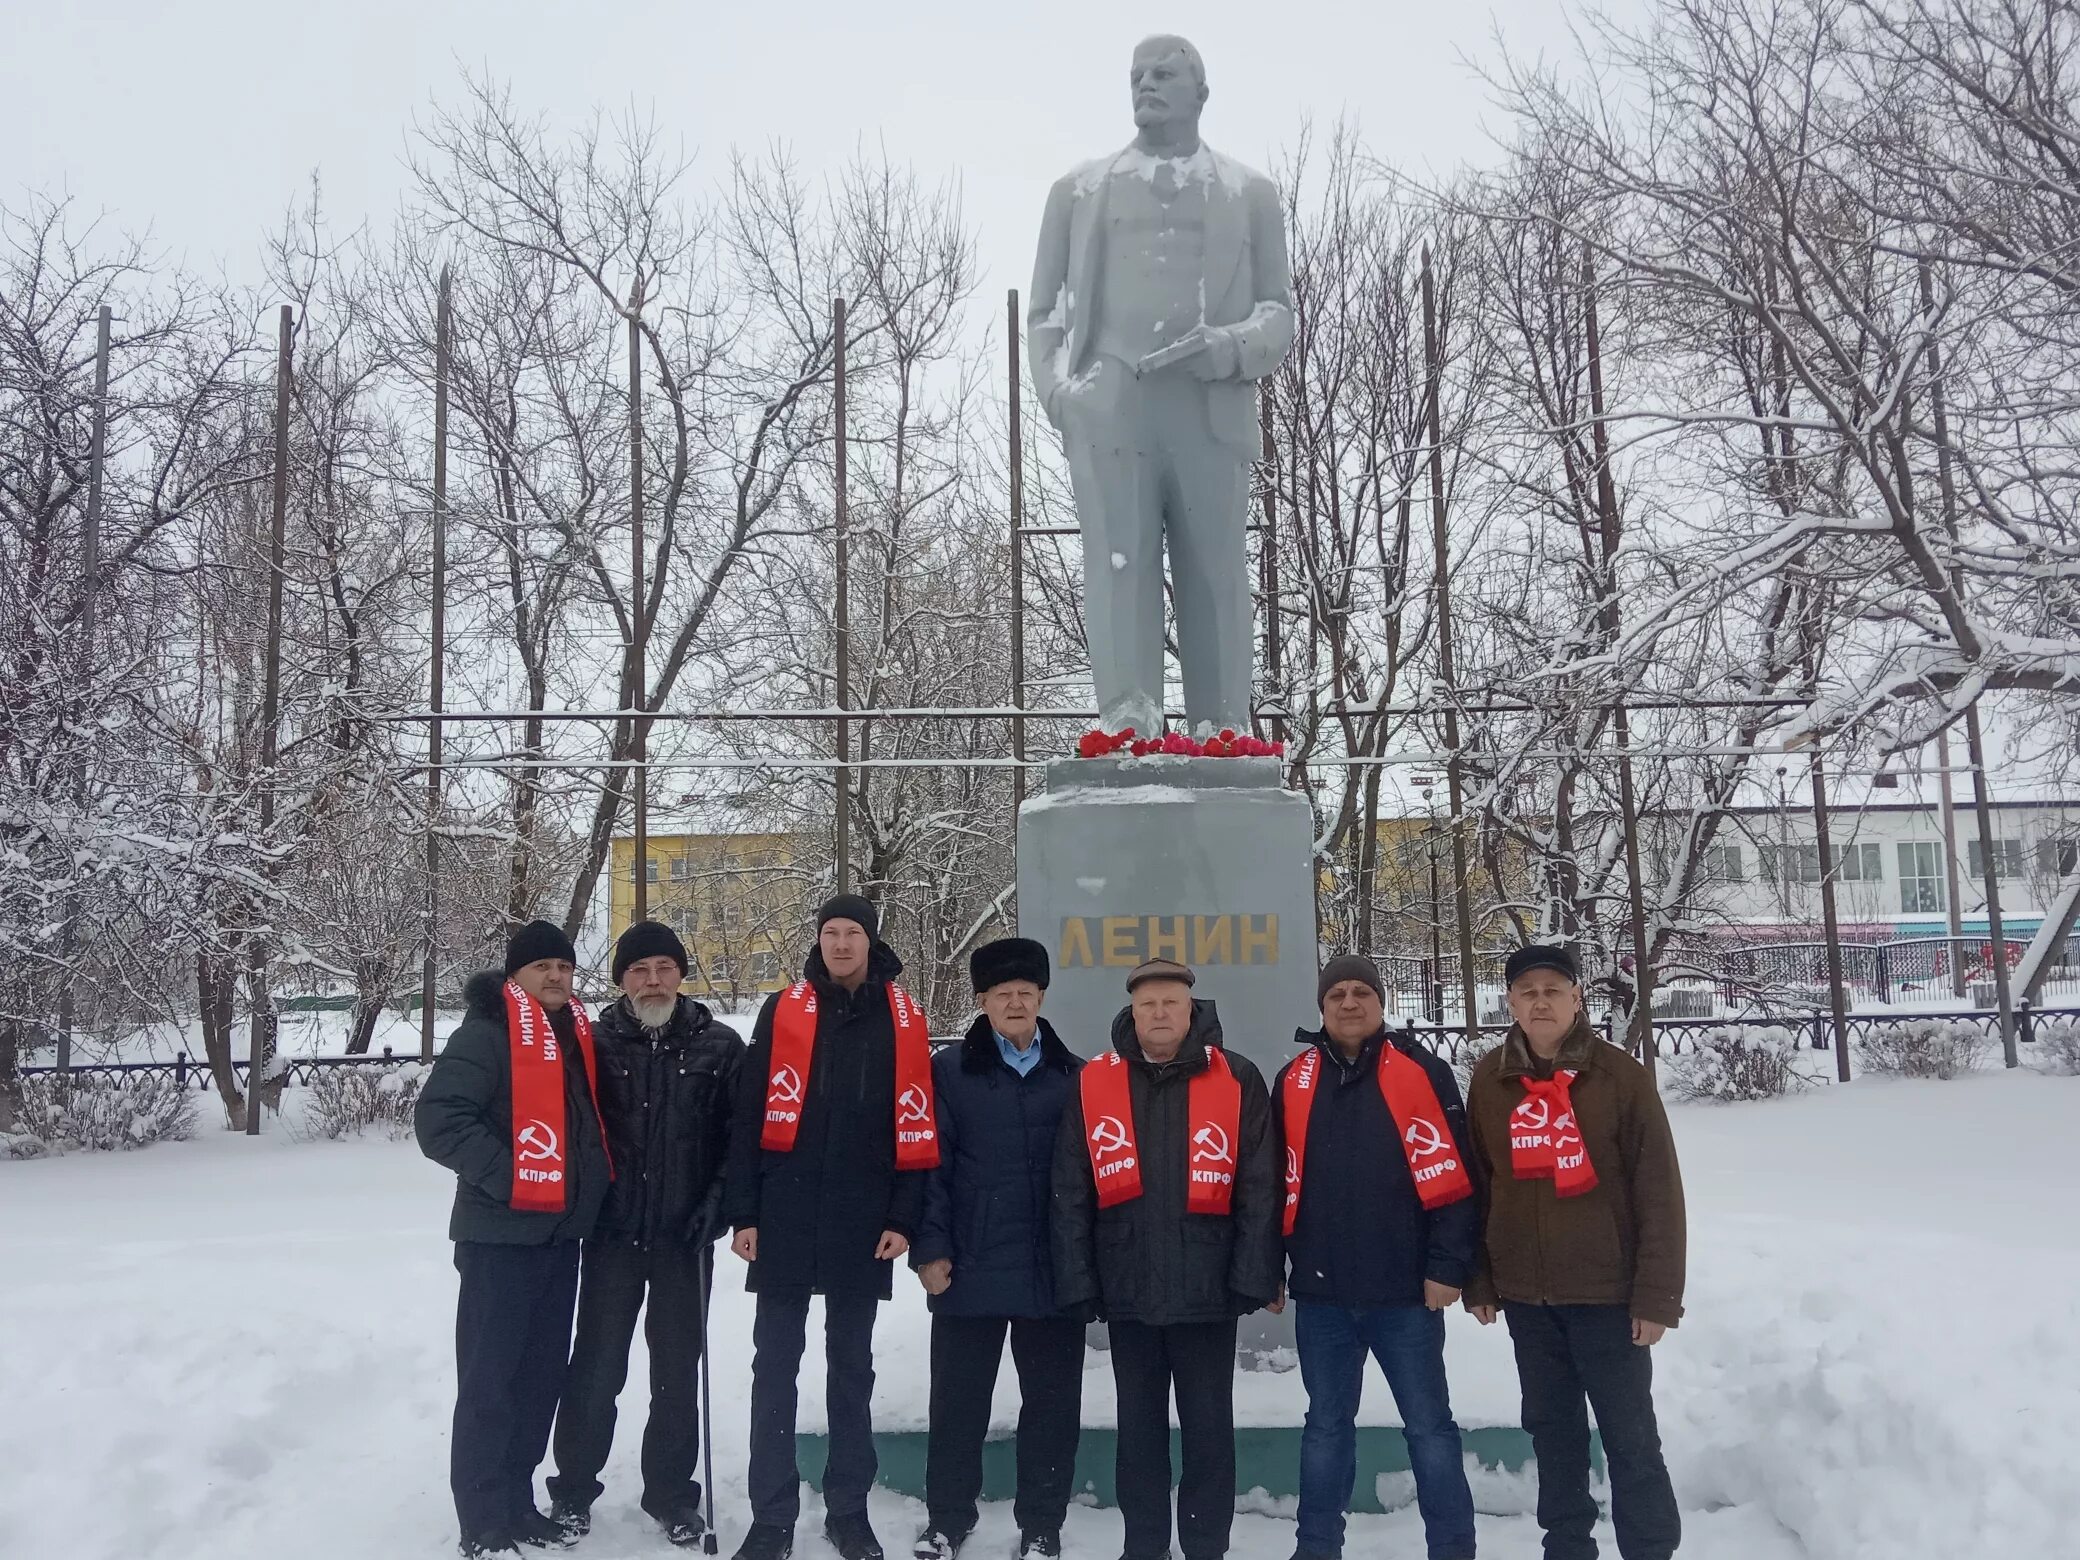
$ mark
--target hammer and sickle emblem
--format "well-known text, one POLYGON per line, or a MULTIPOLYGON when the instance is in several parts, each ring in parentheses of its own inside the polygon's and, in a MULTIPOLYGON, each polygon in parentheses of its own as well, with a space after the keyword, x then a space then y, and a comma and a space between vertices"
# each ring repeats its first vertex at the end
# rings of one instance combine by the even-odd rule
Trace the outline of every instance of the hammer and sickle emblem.
POLYGON ((1193 1138, 1193 1163, 1208 1162, 1223 1164, 1232 1162, 1232 1149, 1225 1131, 1216 1124, 1208 1123, 1200 1128, 1193 1138))
POLYGON ((771 1091, 777 1103, 792 1104, 801 1102, 803 1095, 803 1086, 799 1074, 790 1066, 783 1065, 773 1076, 771 1082, 771 1091))
POLYGON ((899 1120, 904 1123, 924 1122, 929 1119, 929 1105, 923 1089, 919 1086, 913 1085, 903 1091, 899 1099, 899 1120))
POLYGON ((557 1133, 540 1119, 532 1119, 517 1133, 516 1142, 521 1151, 519 1157, 525 1162, 552 1161, 558 1157, 560 1144, 557 1133))
POLYGON ((1426 1118, 1417 1117, 1412 1119, 1404 1135, 1404 1139, 1415 1159, 1426 1158, 1439 1152, 1444 1148, 1444 1139, 1437 1126, 1426 1118))
POLYGON ((1125 1127, 1117 1118, 1108 1115, 1100 1118, 1089 1133, 1091 1143, 1102 1153, 1117 1153, 1127 1148, 1129 1140, 1125 1127))

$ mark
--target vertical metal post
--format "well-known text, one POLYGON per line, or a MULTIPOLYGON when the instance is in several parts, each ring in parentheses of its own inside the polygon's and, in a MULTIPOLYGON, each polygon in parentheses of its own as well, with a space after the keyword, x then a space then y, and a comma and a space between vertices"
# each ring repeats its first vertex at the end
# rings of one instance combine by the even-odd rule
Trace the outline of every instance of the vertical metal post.
POLYGON ((646 641, 647 633, 643 499, 644 478, 641 371, 643 286, 640 271, 631 288, 628 324, 628 373, 630 412, 631 526, 631 566, 630 643, 628 671, 633 796, 633 877, 632 920, 648 919, 648 839, 647 724, 643 717, 647 699, 646 641))
MULTIPOLYGON (((263 848, 270 844, 275 811, 279 738, 279 701, 289 455, 288 446, 293 364, 294 307, 283 304, 279 315, 277 391, 274 431, 272 504, 261 748, 258 837, 263 848)), ((247 1135, 259 1135, 267 1048, 273 1029, 272 997, 268 985, 269 948, 266 937, 256 928, 249 949, 253 988, 245 1126, 247 1135)))
MULTIPOLYGON (((1262 468, 1265 473, 1261 498, 1260 575, 1265 614, 1264 662, 1267 682, 1277 696, 1276 707, 1282 709, 1282 647, 1279 616, 1279 590, 1277 516, 1278 469, 1273 431, 1273 410, 1268 380, 1259 387, 1262 468)), ((1284 717, 1275 713, 1269 722, 1267 740, 1276 742, 1285 740, 1284 717)))
POLYGON ((1025 702, 1025 674, 1023 628, 1023 468, 1022 449, 1019 292, 1014 288, 1007 293, 1007 379, 1009 414, 1009 477, 1010 689, 1013 714, 1010 721, 1011 754, 1014 759, 1011 834, 1015 856, 1017 841, 1018 813, 1025 796, 1025 721, 1022 712, 1025 702))
POLYGON ((834 884, 836 893, 850 892, 849 834, 850 770, 850 725, 843 712, 849 708, 850 646, 849 642, 848 499, 848 450, 846 416, 846 303, 841 297, 831 303, 834 344, 834 430, 835 690, 837 707, 834 833, 834 884))
MULTIPOLYGON (((97 655, 99 546, 106 440, 107 400, 112 309, 103 304, 98 311, 88 494, 81 541, 80 645, 77 672, 82 712, 89 706, 97 655)), ((73 962, 77 949, 80 906, 77 884, 68 887, 63 936, 63 969, 58 993, 56 1063, 63 1084, 73 1065, 73 1044, 76 1007, 73 962)), ((82 820, 90 791, 94 744, 90 737, 82 737, 76 776, 76 793, 82 820)), ((81 719, 81 730, 91 729, 91 720, 81 719)))
MULTIPOLYGON (((1820 752, 1816 747, 1809 758, 1813 816, 1821 871, 1820 891, 1825 960, 1838 1082, 1850 1082, 1851 1066, 1848 1040, 1846 995, 1840 950, 1835 871, 1825 779, 1820 752)), ((1779 870, 1788 881, 1792 870, 1787 860, 1779 870)))
POLYGON ((442 801, 443 723, 439 718, 444 699, 447 471, 450 359, 452 348, 451 273, 445 264, 439 276, 437 305, 432 496, 432 539, 431 638, 429 678, 429 708, 433 715, 428 731, 425 936, 426 940, 422 970, 420 1054, 429 1063, 434 1057, 438 971, 439 838, 438 827, 442 801))
POLYGON ((1452 856, 1465 1034, 1469 1044, 1478 1047, 1479 1036, 1463 805, 1460 741, 1457 713, 1449 592, 1449 547, 1446 521, 1441 437, 1441 347, 1436 317, 1433 274, 1428 244, 1422 250, 1421 288, 1425 336, 1430 493, 1436 577, 1440 684, 1444 694, 1444 737, 1447 750, 1446 778, 1451 819, 1452 856))
POLYGON ((1949 940, 1946 957, 1950 970, 1953 995, 1962 998, 1966 993, 1967 983, 1961 954, 1962 930, 1960 897, 1961 889, 1955 807, 1949 760, 1948 727, 1937 734, 1940 807, 1944 854, 1945 910, 1949 940))
MULTIPOLYGON (((1983 887, 1987 909, 1992 970, 2005 1066, 2019 1067, 2013 994, 2007 962, 1990 799, 1985 766, 1983 737, 1976 695, 1965 713, 1967 753, 1974 783, 1974 806, 1982 848, 1983 887)), ((1931 331, 1928 347, 1932 420, 1937 446, 1937 465, 1945 528, 1955 553, 1958 538, 1956 486, 1950 458, 1940 350, 1931 331)), ((1919 266, 1919 286, 1925 314, 1934 315, 1934 296, 1930 264, 1924 259, 1919 266)), ((1952 564, 1951 592, 1962 597, 1961 568, 1952 564)))
MULTIPOLYGON (((1634 1002, 1628 1025, 1628 1046, 1653 1078, 1656 1062, 1652 1019, 1653 961, 1648 935, 1639 839, 1640 822, 1629 743, 1629 717, 1622 691, 1611 712, 1618 753, 1621 816, 1628 882, 1630 929, 1634 966, 1634 1002)), ((1581 265, 1586 350, 1592 418, 1592 446, 1596 467, 1596 494, 1599 517, 1602 575, 1598 582, 1604 631, 1615 641, 1619 627, 1615 559, 1621 545, 1622 530, 1610 461, 1600 348, 1600 328, 1592 253, 1584 244, 1581 265)))

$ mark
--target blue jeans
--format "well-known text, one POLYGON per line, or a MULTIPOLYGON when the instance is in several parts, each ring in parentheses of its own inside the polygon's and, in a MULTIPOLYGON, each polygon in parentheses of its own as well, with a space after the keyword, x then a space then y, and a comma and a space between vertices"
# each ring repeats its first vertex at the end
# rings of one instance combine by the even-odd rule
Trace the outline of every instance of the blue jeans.
POLYGON ((1462 1458, 1460 1430, 1452 1416, 1443 1358, 1444 1314, 1417 1305, 1355 1310, 1317 1302, 1297 1301, 1297 1348, 1308 1404, 1301 1444, 1298 1547, 1311 1555, 1338 1556, 1342 1553, 1346 1514, 1356 1477, 1356 1419, 1367 1352, 1378 1360, 1401 1415, 1430 1560, 1468 1560, 1475 1555, 1474 1508, 1462 1458))

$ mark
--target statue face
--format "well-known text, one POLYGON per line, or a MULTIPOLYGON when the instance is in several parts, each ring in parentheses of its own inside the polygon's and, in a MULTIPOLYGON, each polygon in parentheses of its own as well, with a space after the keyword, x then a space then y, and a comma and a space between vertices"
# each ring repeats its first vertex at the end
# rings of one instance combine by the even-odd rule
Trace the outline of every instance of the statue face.
POLYGON ((1129 72, 1134 118, 1138 128, 1196 121, 1207 94, 1186 56, 1173 45, 1159 42, 1137 49, 1129 72))

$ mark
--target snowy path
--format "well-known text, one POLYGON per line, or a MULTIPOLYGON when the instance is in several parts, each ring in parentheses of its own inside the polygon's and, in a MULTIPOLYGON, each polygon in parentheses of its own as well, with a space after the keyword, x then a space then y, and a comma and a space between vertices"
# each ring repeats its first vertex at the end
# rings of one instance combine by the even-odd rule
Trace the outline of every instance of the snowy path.
MULTIPOLYGON (((2021 1074, 1928 1085, 1865 1082, 1767 1106, 1679 1109, 1676 1122, 1692 1201, 1691 1318, 1657 1353, 1665 1437, 1690 1530, 1683 1554, 1708 1560, 1907 1560, 1967 1553, 2080 1556, 2080 1228, 2074 1136, 2080 1081, 2021 1074)), ((0 1166, 0 1555, 38 1560, 438 1560, 453 1553, 445 1474, 453 1281, 443 1234, 448 1185, 408 1144, 258 1142, 219 1134, 135 1154, 0 1166)), ((742 1531, 742 1398, 748 1381, 748 1307, 727 1270, 717 1308, 718 1470, 725 1541, 742 1531)), ((1505 1336, 1452 1317, 1454 1393, 1468 1423, 1509 1422, 1514 1392, 1505 1336)), ((881 1329, 881 1417, 915 1423, 922 1397, 923 1308, 906 1280, 881 1329)), ((632 1509, 633 1435, 622 1436, 586 1559, 618 1560, 673 1553, 632 1509)), ((1420 1555, 1420 1524, 1408 1512, 1354 1520, 1351 1554, 1420 1555)), ((1290 1523, 1255 1513, 1237 1520, 1236 1560, 1284 1560, 1293 1545, 1290 1523)), ((1484 1556, 1530 1560, 1539 1547, 1528 1517, 1483 1516, 1484 1556)), ((1108 1560, 1119 1551, 1116 1513, 1074 1512, 1070 1552, 1108 1560)), ((877 1493, 883 1541, 906 1547, 922 1508, 877 1493)), ((1299 1415, 1297 1378, 1252 1381, 1247 1406, 1299 1415)), ((990 1508, 971 1556, 992 1560, 1013 1542, 1008 1509, 990 1508)), ((1480 1487, 1484 1511, 1523 1510, 1524 1491, 1499 1478, 1480 1487)), ((801 1531, 803 1560, 826 1560, 811 1497, 801 1531)), ((641 1415, 643 1364, 635 1361, 623 1423, 641 1415)), ((804 1418, 820 1415, 819 1384, 805 1371, 804 1418)), ((1090 1376, 1093 1404, 1110 1399, 1100 1370, 1090 1376)))

